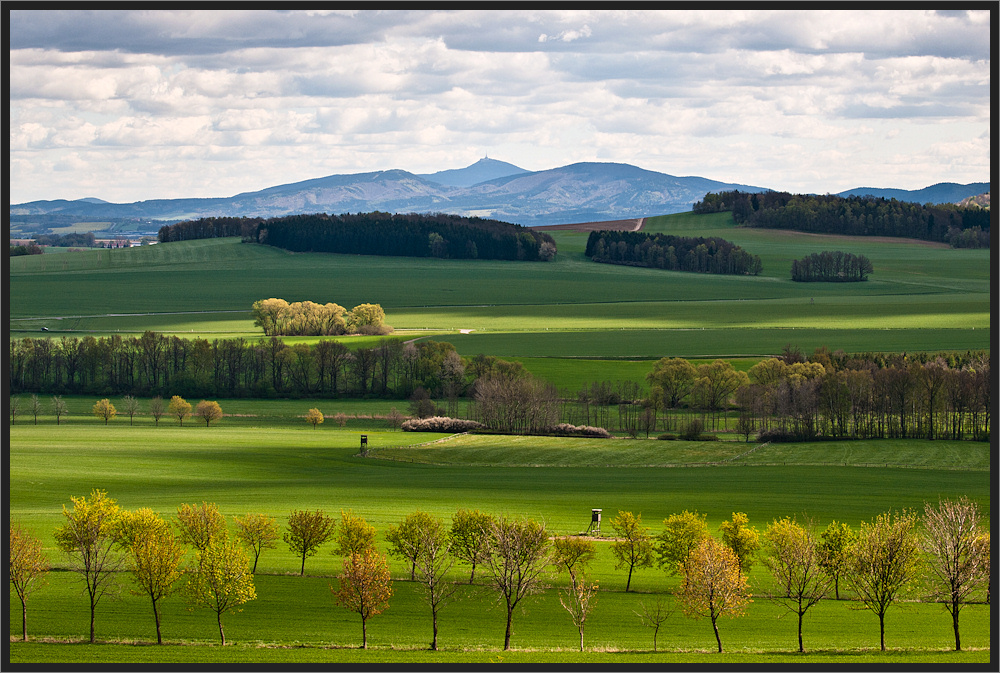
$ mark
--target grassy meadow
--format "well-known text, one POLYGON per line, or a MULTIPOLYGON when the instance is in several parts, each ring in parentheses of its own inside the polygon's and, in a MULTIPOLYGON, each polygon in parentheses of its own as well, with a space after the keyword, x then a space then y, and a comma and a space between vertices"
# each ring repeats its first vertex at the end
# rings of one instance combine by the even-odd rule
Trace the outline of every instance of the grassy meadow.
MULTIPOLYGON (((148 506, 169 518, 180 503, 215 502, 227 517, 262 511, 283 523, 292 509, 352 510, 376 526, 383 551, 385 529, 417 509, 448 519, 460 506, 544 520, 552 534, 582 533, 595 506, 604 509, 604 534, 610 534, 609 520, 620 509, 639 513, 654 535, 667 515, 687 508, 706 513, 711 531, 735 511, 744 511, 761 530, 773 518, 788 515, 823 526, 835 519, 856 526, 886 509, 921 508, 924 503, 966 494, 990 514, 989 446, 970 442, 882 441, 787 446, 745 454, 753 446, 735 442, 682 442, 416 435, 394 431, 367 430, 374 457, 358 457, 358 427, 340 428, 329 421, 314 429, 293 416, 281 420, 240 413, 208 428, 191 421, 130 424, 120 417, 107 426, 76 415, 56 426, 51 418, 18 421, 10 430, 9 484, 11 517, 39 536, 56 570, 28 606, 29 643, 10 642, 11 663, 30 661, 160 663, 189 661, 243 663, 371 662, 422 663, 528 662, 649 663, 814 663, 982 662, 989 660, 989 607, 974 604, 963 615, 964 654, 948 653, 950 620, 941 607, 908 602, 890 612, 887 624, 888 653, 879 654, 877 618, 846 600, 826 600, 805 617, 806 656, 795 654, 795 620, 762 596, 772 581, 759 563, 750 575, 756 597, 745 616, 720 624, 726 654, 716 655, 710 623, 672 615, 658 636, 658 654, 652 654, 652 632, 642 627, 635 612, 661 595, 670 605, 678 579, 656 568, 635 571, 632 592, 624 593, 625 571, 616 568, 607 541, 599 541, 592 573, 602 592, 585 634, 586 654, 576 652, 578 635, 557 599, 566 577, 550 577, 551 588, 529 602, 527 612, 515 616, 514 652, 502 653, 503 615, 479 582, 441 612, 441 653, 426 652, 429 633, 427 610, 404 562, 393 559, 394 595, 389 609, 369 623, 370 652, 358 652, 360 625, 356 615, 334 605, 329 589, 342 562, 327 547, 306 561, 306 577, 297 577, 298 560, 283 543, 262 553, 256 582, 258 599, 225 619, 228 647, 220 650, 213 614, 189 610, 178 595, 163 601, 166 648, 145 647, 155 636, 147 602, 126 592, 98 606, 98 645, 47 643, 85 639, 89 613, 76 576, 68 572, 51 535, 71 497, 101 487, 128 509, 148 506)), ((10 637, 20 635, 19 602, 11 596, 10 637)), ((468 566, 455 566, 452 578, 467 578, 468 566)))
POLYGON ((647 219, 646 229, 687 235, 724 236, 764 259, 764 273, 758 277, 717 276, 597 264, 582 256, 587 234, 554 230, 560 252, 555 263, 528 263, 294 253, 227 239, 213 239, 118 250, 95 250, 51 257, 44 255, 11 259, 10 277, 10 326, 13 335, 27 335, 47 326, 53 335, 154 331, 204 337, 261 335, 248 316, 250 303, 273 295, 292 300, 334 301, 349 308, 361 302, 380 302, 402 339, 425 337, 451 340, 464 356, 480 352, 508 357, 629 358, 744 356, 759 357, 778 353, 789 342, 807 351, 822 345, 847 351, 960 350, 990 347, 990 279, 988 250, 958 250, 923 242, 827 236, 737 228, 728 214, 694 215, 687 213, 647 219), (876 271, 866 283, 793 283, 788 274, 792 259, 830 248, 868 255, 876 271))
MULTIPOLYGON (((764 597, 772 582, 759 562, 751 572, 752 603, 743 617, 719 623, 725 653, 717 654, 710 622, 672 614, 658 634, 658 653, 635 612, 660 596, 670 604, 679 579, 659 569, 638 570, 630 593, 604 538, 591 572, 602 590, 579 653, 577 633, 558 598, 568 578, 552 576, 550 587, 514 616, 513 652, 502 652, 504 616, 479 579, 441 612, 440 652, 429 652, 430 613, 401 560, 391 560, 395 592, 389 610, 369 621, 369 651, 360 651, 360 618, 333 603, 329 588, 342 564, 327 546, 306 562, 306 577, 298 577, 299 561, 282 542, 261 555, 255 600, 225 619, 228 646, 220 648, 213 614, 188 608, 179 595, 163 600, 165 646, 157 647, 148 601, 123 591, 118 600, 104 599, 97 611, 97 646, 85 645, 89 614, 81 587, 52 538, 70 498, 103 488, 125 508, 149 507, 169 518, 181 503, 215 502, 227 517, 262 511, 284 524, 293 509, 353 510, 377 528, 383 551, 385 530, 418 509, 449 520, 459 507, 541 519, 554 535, 585 531, 593 508, 603 508, 605 535, 618 509, 632 511, 656 534, 666 516, 687 509, 707 513, 710 531, 741 510, 760 531, 777 516, 857 526, 881 513, 967 495, 990 517, 993 446, 971 442, 896 440, 768 445, 732 441, 700 442, 410 434, 390 429, 382 418, 394 408, 406 414, 406 400, 218 400, 226 416, 216 424, 118 415, 108 426, 89 413, 95 396, 66 396, 70 414, 58 425, 46 410, 35 425, 26 402, 9 432, 8 501, 10 517, 39 537, 55 568, 28 606, 29 643, 20 643, 20 603, 11 595, 9 664, 263 664, 590 664, 601 667, 683 665, 881 667, 992 665, 989 606, 975 603, 962 613, 963 653, 954 653, 949 616, 940 606, 919 603, 919 586, 886 617, 887 653, 878 652, 878 619, 849 600, 825 600, 804 617, 805 655, 797 654, 795 618, 764 597), (315 430, 301 418, 313 406, 328 416, 315 430), (372 457, 357 456, 361 433, 367 434, 372 457), (343 428, 332 417, 346 414, 343 428)), ((202 338, 262 336, 248 315, 252 301, 268 297, 342 304, 381 303, 399 338, 450 341, 464 357, 483 353, 515 359, 571 397, 585 382, 644 379, 659 357, 726 358, 742 371, 789 344, 803 349, 897 352, 989 349, 991 345, 990 253, 912 241, 851 238, 736 228, 728 214, 685 214, 646 219, 646 229, 695 236, 721 236, 762 257, 765 271, 758 277, 713 276, 590 263, 583 255, 587 233, 553 230, 560 252, 552 264, 301 254, 224 239, 10 258, 8 325, 12 337, 156 332, 202 338), (870 257, 876 270, 865 284, 793 283, 788 276, 792 259, 834 248, 870 257)), ((347 337, 348 346, 370 343, 373 338, 347 337)), ((450 576, 467 579, 468 567, 458 565, 450 576)))

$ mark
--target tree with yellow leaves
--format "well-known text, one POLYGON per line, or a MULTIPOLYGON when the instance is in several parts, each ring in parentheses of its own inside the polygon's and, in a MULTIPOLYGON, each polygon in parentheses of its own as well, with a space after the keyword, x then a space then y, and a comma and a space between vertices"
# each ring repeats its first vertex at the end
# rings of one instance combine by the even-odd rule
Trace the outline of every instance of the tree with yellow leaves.
POLYGON ((90 604, 90 642, 95 643, 95 618, 96 608, 102 597, 116 591, 116 579, 127 562, 117 543, 121 510, 114 499, 107 497, 105 490, 93 489, 89 500, 85 497, 71 497, 74 506, 72 510, 62 507, 66 522, 56 529, 54 535, 57 545, 69 556, 72 570, 80 574, 85 584, 90 604))
POLYGON ((311 408, 305 416, 305 420, 313 425, 314 430, 317 425, 324 422, 324 415, 319 409, 315 408, 311 408))
POLYGON ((49 568, 49 563, 42 551, 41 541, 33 536, 20 526, 12 523, 9 528, 10 541, 9 546, 9 579, 22 604, 22 640, 27 641, 26 612, 26 603, 31 594, 44 585, 44 576, 49 568))
POLYGON ((180 396, 174 395, 168 405, 168 413, 178 418, 180 425, 183 425, 183 420, 191 414, 192 406, 180 396))
POLYGON ((194 606, 207 608, 216 613, 221 642, 224 647, 226 643, 222 617, 229 612, 238 612, 242 610, 240 606, 256 598, 253 576, 249 568, 249 560, 243 547, 238 541, 229 539, 228 535, 224 534, 211 539, 206 548, 197 552, 197 560, 187 587, 187 598, 194 606))
POLYGON ((195 407, 195 416, 206 421, 206 428, 213 421, 221 419, 223 415, 220 405, 214 401, 207 401, 203 400, 195 407))
POLYGON ((746 575, 741 571, 739 559, 732 550, 711 536, 702 540, 681 567, 682 582, 675 595, 683 607, 684 614, 695 619, 705 616, 710 618, 716 638, 719 652, 723 651, 717 620, 723 615, 733 618, 743 615, 746 605, 752 602, 746 575))
POLYGON ((175 582, 182 576, 181 560, 185 552, 166 521, 150 509, 142 508, 133 512, 123 512, 119 528, 120 543, 129 551, 131 573, 138 588, 130 591, 133 595, 150 597, 154 616, 158 644, 162 644, 161 623, 158 602, 175 591, 175 582))
POLYGON ((104 419, 106 426, 111 419, 112 419, 118 414, 116 409, 109 399, 105 398, 95 403, 92 409, 93 413, 96 417, 104 419))
POLYGON ((275 548, 279 536, 278 527, 275 518, 260 513, 248 514, 243 517, 235 517, 234 521, 236 525, 236 537, 249 547, 254 553, 253 573, 255 574, 260 554, 264 548, 275 548))

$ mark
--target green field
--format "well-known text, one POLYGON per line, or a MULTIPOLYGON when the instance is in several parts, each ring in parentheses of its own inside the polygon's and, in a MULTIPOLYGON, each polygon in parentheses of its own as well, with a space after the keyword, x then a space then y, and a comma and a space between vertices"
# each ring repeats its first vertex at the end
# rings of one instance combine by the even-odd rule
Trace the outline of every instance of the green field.
MULTIPOLYGON (((51 535, 69 498, 102 487, 126 509, 148 506, 169 517, 182 502, 214 501, 227 517, 259 510, 283 520, 292 509, 355 510, 381 532, 418 508, 448 519, 460 506, 543 519, 554 534, 577 533, 587 527, 591 507, 602 507, 608 520, 619 508, 639 513, 655 534, 666 515, 688 508, 707 513, 712 531, 734 511, 744 511, 761 529, 773 518, 791 514, 824 526, 834 518, 856 526, 882 512, 966 494, 990 512, 989 446, 965 442, 887 441, 784 446, 743 456, 748 444, 610 440, 465 437, 429 445, 401 448, 441 437, 368 430, 372 450, 393 460, 357 457, 358 429, 327 423, 314 430, 294 418, 264 418, 245 413, 208 428, 192 423, 130 426, 120 418, 107 427, 75 416, 57 427, 46 417, 37 426, 21 420, 10 429, 10 515, 39 536, 55 566, 63 566, 51 535), (880 462, 911 467, 862 467, 880 462), (683 461, 688 467, 649 467, 683 461)), ((672 591, 678 580, 655 568, 636 572, 633 592, 624 593, 624 572, 616 569, 606 542, 599 542, 593 574, 603 590, 586 634, 587 654, 574 653, 576 633, 557 600, 566 577, 552 577, 552 587, 515 618, 514 652, 502 654, 503 615, 484 595, 471 593, 442 611, 442 653, 427 653, 428 619, 415 584, 397 580, 390 610, 370 622, 371 651, 359 654, 360 629, 355 615, 333 605, 328 589, 341 561, 327 550, 307 560, 307 578, 297 577, 298 559, 282 544, 261 556, 256 600, 226 619, 227 638, 236 644, 220 651, 212 615, 188 611, 180 597, 164 601, 165 648, 137 647, 155 635, 146 602, 127 594, 98 608, 98 639, 118 645, 11 644, 11 661, 115 662, 398 662, 402 663, 547 662, 784 662, 871 663, 934 661, 952 663, 989 660, 989 608, 972 605, 963 616, 963 655, 948 654, 950 621, 940 607, 911 603, 891 612, 887 624, 888 654, 879 654, 877 620, 868 612, 849 610, 850 601, 825 601, 806 617, 807 658, 795 655, 795 623, 766 599, 757 598, 744 617, 720 625, 727 655, 714 654, 710 624, 674 615, 659 636, 660 655, 651 654, 651 633, 638 624, 639 602, 672 591)), ((29 607, 29 635, 76 642, 86 635, 88 608, 73 574, 55 571, 29 607)), ((759 563, 751 576, 756 594, 766 589, 770 581, 759 563)), ((19 605, 13 596, 10 634, 20 633, 19 605)), ((406 564, 393 560, 393 578, 406 579, 406 564)), ((468 570, 460 565, 452 575, 460 580, 468 570)))
POLYGON ((10 324, 13 335, 35 334, 44 325, 54 334, 158 331, 204 337, 258 334, 247 311, 254 300, 272 295, 293 300, 334 301, 348 307, 364 302, 380 303, 403 338, 431 335, 452 341, 464 356, 480 352, 509 357, 658 358, 775 355, 789 342, 807 351, 822 345, 847 351, 930 351, 980 349, 990 347, 990 279, 988 250, 957 250, 925 242, 875 240, 736 228, 728 214, 694 215, 688 213, 647 219, 647 229, 694 235, 720 235, 763 257, 765 272, 759 277, 716 276, 597 264, 582 256, 587 234, 556 230, 560 252, 556 262, 544 264, 292 253, 227 238, 116 250, 96 250, 49 258, 44 255, 11 259, 10 324), (876 271, 865 284, 794 283, 787 278, 791 260, 827 248, 868 255, 876 271))
MULTIPOLYGON (((9 433, 9 514, 39 537, 57 570, 28 607, 29 643, 10 642, 9 663, 151 664, 461 664, 724 665, 931 666, 992 665, 989 605, 973 604, 962 615, 964 653, 954 653, 949 616, 941 607, 909 600, 888 614, 886 654, 878 651, 878 619, 847 600, 823 602, 805 617, 805 655, 796 654, 795 619, 761 596, 771 583, 760 563, 750 574, 754 601, 745 617, 719 624, 726 653, 717 655, 710 623, 674 614, 660 631, 658 654, 634 612, 656 595, 668 596, 679 580, 657 569, 638 570, 630 593, 605 541, 600 541, 592 572, 602 591, 586 632, 587 653, 577 653, 578 635, 557 599, 563 576, 514 619, 513 652, 502 653, 504 612, 480 592, 471 591, 441 613, 441 653, 428 652, 429 617, 404 563, 392 560, 395 591, 389 611, 369 622, 369 651, 361 651, 358 616, 334 605, 329 590, 342 561, 326 549, 306 562, 307 577, 297 577, 299 560, 282 543, 261 555, 256 600, 226 619, 227 648, 219 648, 213 614, 189 610, 179 596, 164 600, 164 647, 147 646, 156 636, 147 602, 126 592, 98 607, 96 646, 85 645, 89 614, 78 582, 55 547, 53 532, 71 498, 102 487, 125 508, 150 507, 170 517, 181 503, 216 502, 227 517, 263 511, 284 524, 291 509, 354 510, 383 532, 418 508, 448 520, 461 507, 544 520, 552 534, 581 533, 596 506, 609 521, 619 509, 639 513, 655 535, 667 515, 686 509, 707 513, 710 531, 740 510, 761 530, 775 517, 809 518, 822 527, 834 519, 857 526, 880 513, 966 495, 990 517, 993 445, 972 442, 896 440, 767 445, 730 441, 703 442, 427 435, 390 430, 383 418, 394 408, 406 414, 407 400, 218 400, 227 416, 209 428, 196 422, 120 416, 106 426, 89 412, 96 396, 66 396, 70 414, 58 427, 47 408, 35 426, 26 401, 9 433), (328 420, 314 430, 300 418, 311 407, 321 408, 328 420), (361 433, 368 434, 372 457, 357 456, 361 433), (343 429, 330 416, 348 415, 343 429)), ((735 228, 728 214, 685 214, 647 219, 647 230, 728 238, 765 261, 761 277, 711 276, 591 263, 582 255, 587 234, 556 230, 559 254, 554 264, 297 254, 228 239, 10 258, 8 318, 11 336, 105 335, 149 330, 192 337, 260 336, 248 313, 253 300, 272 296, 342 304, 381 303, 399 338, 450 341, 465 356, 483 353, 519 360, 570 398, 588 382, 630 380, 643 384, 657 357, 727 358, 741 371, 789 344, 803 349, 898 352, 986 349, 991 348, 991 280, 989 250, 954 250, 940 245, 735 228), (869 282, 851 284, 796 284, 787 278, 791 260, 831 248, 868 256, 876 268, 869 282)), ((15 595, 9 605, 11 638, 20 635, 20 606, 15 595)), ((348 345, 369 344, 372 338, 348 337, 348 345)))

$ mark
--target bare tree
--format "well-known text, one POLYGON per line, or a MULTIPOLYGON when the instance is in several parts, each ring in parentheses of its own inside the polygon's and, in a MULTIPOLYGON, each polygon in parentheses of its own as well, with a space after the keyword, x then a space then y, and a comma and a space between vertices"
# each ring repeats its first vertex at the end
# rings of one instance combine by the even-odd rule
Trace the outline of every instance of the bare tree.
POLYGON ((131 395, 126 395, 122 397, 120 404, 121 404, 123 413, 129 416, 130 420, 130 425, 133 425, 134 416, 139 410, 139 404, 137 399, 131 395))
POLYGON ((942 500, 936 508, 925 503, 923 522, 925 532, 922 538, 922 546, 927 555, 933 585, 930 596, 935 602, 941 602, 952 616, 956 651, 961 650, 959 616, 962 606, 968 602, 971 594, 982 586, 988 579, 989 550, 988 541, 984 537, 985 530, 981 523, 977 505, 964 496, 957 501, 942 500))
POLYGON ((158 425, 158 421, 165 413, 165 404, 161 396, 156 396, 149 401, 149 412, 154 420, 154 425, 158 425))
POLYGON ((662 596, 657 595, 654 604, 650 605, 644 601, 640 601, 640 605, 641 611, 633 611, 640 619, 642 625, 653 629, 653 638, 654 652, 657 652, 657 640, 658 632, 665 621, 675 612, 676 608, 667 606, 664 601, 662 596))
POLYGON ((57 425, 60 425, 61 417, 67 414, 68 408, 66 403, 61 396, 53 396, 51 405, 53 413, 55 416, 57 421, 57 425))
POLYGON ((500 600, 504 602, 507 612, 504 651, 509 650, 512 631, 512 619, 514 610, 527 596, 541 592, 544 588, 544 571, 551 561, 550 545, 545 525, 530 519, 513 519, 503 515, 491 522, 489 534, 489 553, 484 562, 490 575, 490 580, 500 600))

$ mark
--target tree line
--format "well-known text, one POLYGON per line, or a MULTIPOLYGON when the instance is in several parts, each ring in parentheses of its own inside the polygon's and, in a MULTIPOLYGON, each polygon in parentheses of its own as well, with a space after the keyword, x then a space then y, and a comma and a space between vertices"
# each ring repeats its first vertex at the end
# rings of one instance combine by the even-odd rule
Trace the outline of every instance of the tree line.
POLYGON ((297 252, 324 252, 350 254, 476 259, 547 261, 554 259, 557 249, 554 239, 549 234, 518 225, 495 220, 446 214, 394 214, 376 211, 369 213, 330 215, 324 213, 296 215, 277 218, 204 218, 161 227, 158 235, 161 242, 230 236, 240 236, 244 241, 265 244, 297 252))
POLYGON ((707 194, 703 199, 695 203, 692 210, 696 213, 731 212, 736 223, 743 226, 845 235, 902 237, 950 243, 961 241, 964 247, 989 247, 990 211, 977 206, 965 207, 952 204, 921 204, 869 196, 806 195, 772 191, 751 193, 734 190, 707 194), (974 229, 975 235, 962 233, 974 229))
POLYGON ((802 282, 861 282, 866 281, 869 274, 873 273, 873 266, 870 260, 864 255, 857 255, 840 251, 825 251, 818 253, 813 253, 800 260, 793 260, 791 268, 791 277, 793 281, 802 282))
POLYGON ((989 440, 991 429, 991 358, 987 352, 928 354, 849 354, 820 347, 809 358, 789 345, 779 357, 764 359, 744 373, 723 360, 695 365, 683 358, 660 358, 647 376, 648 392, 644 393, 635 381, 597 381, 584 385, 574 396, 564 397, 551 385, 530 375, 521 363, 481 354, 464 359, 450 343, 428 340, 405 344, 397 339, 383 339, 373 346, 352 350, 335 340, 287 346, 280 338, 191 340, 148 332, 139 337, 29 338, 11 339, 8 371, 12 405, 18 393, 226 397, 380 397, 410 400, 410 413, 417 418, 459 415, 459 399, 467 398, 466 415, 493 430, 526 433, 547 431, 561 421, 616 430, 632 436, 665 430, 679 430, 697 438, 700 430, 676 427, 678 415, 705 428, 731 430, 749 439, 806 441, 819 438, 940 438, 989 440))
POLYGON ((659 233, 623 231, 592 231, 588 238, 585 254, 594 261, 608 263, 683 271, 718 274, 749 275, 759 275, 762 269, 761 257, 747 252, 739 246, 718 237, 684 237, 659 233))
MULTIPOLYGON (((368 620, 388 610, 393 589, 386 555, 400 559, 409 567, 409 580, 420 585, 429 612, 433 651, 439 647, 438 613, 461 595, 452 570, 458 562, 470 568, 468 584, 475 583, 477 568, 495 599, 507 609, 503 650, 510 650, 515 612, 561 573, 570 581, 559 592, 559 601, 579 633, 582 652, 586 622, 599 602, 600 589, 589 573, 598 550, 593 539, 581 536, 554 536, 536 520, 459 508, 448 527, 442 518, 417 510, 384 531, 387 555, 378 550, 376 529, 351 511, 341 511, 339 521, 322 510, 292 510, 283 532, 275 518, 258 512, 234 517, 235 533, 231 537, 226 519, 214 503, 182 504, 171 522, 148 508, 127 511, 99 488, 86 497, 71 497, 73 508, 63 508, 64 523, 55 530, 56 543, 83 584, 90 606, 89 643, 96 643, 96 609, 101 600, 119 593, 124 576, 132 578, 131 594, 150 598, 158 645, 162 643, 160 601, 180 592, 192 607, 215 613, 222 646, 226 644, 223 617, 257 597, 254 579, 262 551, 276 548, 279 538, 300 561, 300 575, 304 576, 306 560, 331 543, 333 555, 344 558, 336 586, 329 584, 334 603, 360 615, 363 648, 367 648, 368 620), (182 564, 189 551, 194 559, 182 564)), ((975 504, 964 497, 925 505, 922 519, 914 511, 884 512, 855 530, 834 520, 820 533, 811 521, 800 523, 793 517, 775 518, 762 533, 739 511, 721 524, 718 538, 709 532, 704 513, 684 511, 665 518, 662 532, 654 536, 638 514, 622 510, 609 522, 614 533, 608 544, 618 570, 628 571, 625 592, 629 593, 634 572, 656 566, 681 580, 669 608, 659 595, 641 601, 637 617, 653 632, 654 652, 658 630, 678 605, 689 618, 709 617, 719 653, 723 651, 719 620, 744 615, 752 601, 750 570, 760 561, 771 575, 771 586, 761 584, 760 594, 798 617, 798 652, 804 652, 803 621, 809 609, 832 596, 839 601, 841 582, 853 591, 852 602, 878 616, 881 650, 886 651, 885 615, 891 607, 912 596, 944 605, 951 618, 956 652, 961 649, 960 614, 965 604, 990 598, 990 533, 975 504)), ((50 565, 39 540, 13 520, 10 524, 9 580, 22 604, 22 639, 27 641, 27 600, 42 586, 50 565)))

